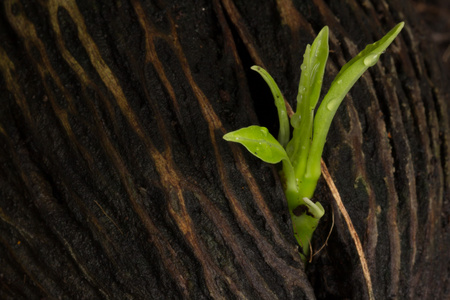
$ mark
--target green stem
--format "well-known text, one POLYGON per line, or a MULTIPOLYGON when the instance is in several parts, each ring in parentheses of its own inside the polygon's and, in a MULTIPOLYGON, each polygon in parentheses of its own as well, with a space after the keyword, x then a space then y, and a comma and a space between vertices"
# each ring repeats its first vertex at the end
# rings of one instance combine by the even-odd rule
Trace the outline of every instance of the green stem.
POLYGON ((286 198, 288 203, 289 210, 291 211, 296 207, 298 206, 298 186, 297 181, 295 175, 294 169, 291 163, 288 158, 282 160, 283 168, 283 173, 285 181, 286 186, 285 191, 286 198))
POLYGON ((306 261, 307 257, 309 256, 311 239, 314 232, 318 225, 320 219, 324 214, 324 209, 319 202, 314 203, 306 197, 302 199, 307 209, 307 212, 303 212, 300 216, 296 216, 291 210, 291 216, 293 224, 294 230, 294 234, 296 238, 298 243, 302 249, 302 254, 301 256, 303 261, 306 261))

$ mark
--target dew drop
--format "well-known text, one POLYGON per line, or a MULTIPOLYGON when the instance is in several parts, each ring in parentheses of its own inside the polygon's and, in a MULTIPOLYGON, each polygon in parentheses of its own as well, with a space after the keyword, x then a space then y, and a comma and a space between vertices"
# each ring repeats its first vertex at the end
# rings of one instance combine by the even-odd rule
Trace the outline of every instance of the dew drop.
POLYGON ((378 60, 379 56, 378 54, 372 54, 374 55, 370 55, 364 58, 364 62, 363 60, 365 66, 371 67, 371 66, 375 65, 378 60))
POLYGON ((260 129, 260 130, 263 135, 263 136, 267 136, 268 132, 268 129, 263 127, 263 128, 260 129))
POLYGON ((340 103, 339 99, 337 98, 330 100, 326 107, 327 107, 328 110, 332 111, 337 109, 337 107, 340 103))
POLYGON ((337 84, 341 84, 342 82, 342 80, 338 80, 337 83, 337 84))
POLYGON ((291 123, 292 127, 297 128, 300 126, 301 116, 298 114, 294 114, 291 118, 291 123))
POLYGON ((301 70, 305 70, 306 69, 306 65, 302 64, 304 65, 301 65, 301 70))

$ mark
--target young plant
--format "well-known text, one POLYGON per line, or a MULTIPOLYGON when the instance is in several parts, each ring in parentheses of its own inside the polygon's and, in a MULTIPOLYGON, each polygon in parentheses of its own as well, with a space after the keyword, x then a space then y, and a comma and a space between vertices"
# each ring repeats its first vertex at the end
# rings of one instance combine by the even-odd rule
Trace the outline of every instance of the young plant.
POLYGON ((301 75, 298 91, 296 112, 289 120, 293 128, 291 140, 290 135, 291 130, 283 95, 275 82, 268 72, 260 67, 254 65, 252 69, 259 73, 269 86, 274 98, 278 112, 279 122, 278 140, 273 137, 266 128, 254 125, 225 134, 223 138, 228 141, 240 143, 244 146, 254 155, 264 161, 273 164, 282 162, 282 169, 280 173, 297 241, 301 248, 301 256, 304 262, 309 255, 312 235, 325 211, 320 203, 311 201, 321 172, 320 162, 328 131, 334 116, 343 99, 353 85, 369 67, 375 65, 380 56, 393 41, 403 28, 404 21, 397 25, 380 40, 373 44, 369 45, 354 58, 344 65, 332 83, 328 91, 314 115, 315 109, 319 99, 325 67, 329 52, 328 43, 328 27, 324 27, 317 36, 312 45, 307 45, 301 67, 301 75))

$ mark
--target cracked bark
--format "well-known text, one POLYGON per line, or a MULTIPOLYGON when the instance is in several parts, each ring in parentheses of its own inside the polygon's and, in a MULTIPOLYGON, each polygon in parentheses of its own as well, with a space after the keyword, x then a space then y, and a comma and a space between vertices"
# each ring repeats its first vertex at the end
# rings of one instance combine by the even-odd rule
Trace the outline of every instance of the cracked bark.
POLYGON ((264 67, 275 77, 291 106, 295 97, 303 50, 325 24, 330 27, 330 57, 323 85, 326 89, 341 66, 369 43, 376 41, 399 21, 406 21, 406 28, 380 60, 353 88, 338 112, 323 155, 363 245, 376 299, 442 299, 449 293, 449 195, 450 179, 448 78, 423 25, 408 1, 298 1, 282 0, 261 2, 221 0, 205 1, 37 1, 5 0, 0 7, 0 86, 2 103, 0 114, 0 299, 167 299, 182 298, 315 299, 335 298, 368 299, 368 293, 354 244, 323 180, 315 195, 328 211, 318 230, 312 247, 318 250, 328 234, 333 206, 336 224, 326 248, 308 265, 305 273, 296 250, 287 208, 276 169, 258 161, 238 146, 222 141, 223 133, 258 122, 276 133, 276 116, 268 87, 248 68, 255 63, 264 67))

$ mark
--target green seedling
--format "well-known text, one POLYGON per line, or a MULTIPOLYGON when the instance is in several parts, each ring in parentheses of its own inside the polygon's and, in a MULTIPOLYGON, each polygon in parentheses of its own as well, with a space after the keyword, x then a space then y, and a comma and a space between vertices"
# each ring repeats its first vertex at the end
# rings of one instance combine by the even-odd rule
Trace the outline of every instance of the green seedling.
POLYGON ((332 83, 317 110, 316 106, 318 102, 322 85, 323 77, 329 51, 328 40, 328 27, 324 27, 317 36, 312 45, 307 45, 301 69, 301 76, 298 90, 296 111, 289 121, 283 95, 275 82, 268 72, 259 66, 253 66, 252 69, 259 73, 269 86, 274 98, 278 112, 279 122, 278 140, 271 135, 266 128, 258 126, 251 126, 228 133, 223 136, 225 140, 242 144, 254 155, 266 162, 274 164, 281 162, 283 167, 280 173, 294 229, 294 234, 301 249, 301 257, 305 262, 310 253, 312 235, 325 211, 320 203, 311 201, 321 172, 320 162, 327 135, 334 116, 343 99, 354 84, 368 68, 376 64, 380 56, 393 41, 403 28, 405 22, 401 22, 380 40, 373 44, 369 45, 354 58, 344 65, 332 83), (293 128, 291 140, 290 135, 291 130, 289 122, 293 128))

